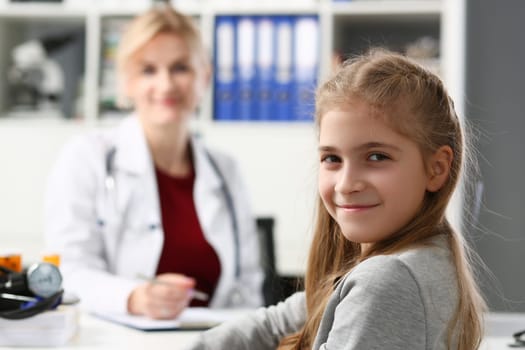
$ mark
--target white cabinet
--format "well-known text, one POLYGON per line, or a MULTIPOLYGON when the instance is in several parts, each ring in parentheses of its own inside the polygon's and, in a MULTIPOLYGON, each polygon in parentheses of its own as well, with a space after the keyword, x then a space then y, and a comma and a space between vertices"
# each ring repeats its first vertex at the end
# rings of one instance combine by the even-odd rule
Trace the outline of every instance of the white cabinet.
MULTIPOLYGON (((5 237, 28 237, 35 242, 41 242, 43 193, 45 178, 60 147, 70 136, 90 128, 113 124, 112 111, 106 107, 111 67, 111 35, 107 35, 121 21, 143 11, 148 6, 142 1, 131 7, 131 2, 78 1, 61 4, 10 4, 5 1, 0 4, 0 134, 0 159, 3 167, 7 166, 12 170, 0 177, 0 236, 5 237), (13 94, 13 85, 6 78, 13 65, 10 53, 15 46, 30 39, 69 33, 73 38, 54 57, 66 70, 64 94, 68 94, 68 109, 59 103, 58 112, 45 103, 36 108, 14 108, 17 96, 13 94)), ((409 43, 417 43, 421 37, 434 38, 440 59, 432 61, 449 85, 458 106, 462 106, 462 81, 464 52, 462 39, 464 21, 463 0, 424 0, 284 1, 201 0, 179 2, 181 11, 191 15, 198 21, 207 47, 213 48, 215 17, 223 15, 317 15, 319 19, 320 39, 319 81, 330 75, 334 62, 334 51, 346 55, 354 54, 370 46, 381 45, 404 51, 409 43)), ((280 272, 294 274, 304 270, 313 221, 316 193, 316 135, 312 122, 215 122, 212 116, 213 90, 205 97, 196 126, 209 143, 236 156, 240 163, 253 199, 253 209, 258 216, 273 216, 276 220, 275 232, 277 253, 276 258, 280 272)))

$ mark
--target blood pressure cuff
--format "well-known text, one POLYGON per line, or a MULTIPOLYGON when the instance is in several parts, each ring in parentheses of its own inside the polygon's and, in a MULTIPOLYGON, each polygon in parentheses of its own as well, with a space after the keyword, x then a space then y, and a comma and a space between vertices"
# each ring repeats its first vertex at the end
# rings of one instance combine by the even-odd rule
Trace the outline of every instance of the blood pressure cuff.
POLYGON ((2 318, 15 320, 22 319, 34 316, 42 312, 56 308, 61 302, 63 294, 63 288, 49 297, 45 298, 39 297, 35 297, 35 301, 19 301, 10 299, 0 298, 0 317, 2 318))

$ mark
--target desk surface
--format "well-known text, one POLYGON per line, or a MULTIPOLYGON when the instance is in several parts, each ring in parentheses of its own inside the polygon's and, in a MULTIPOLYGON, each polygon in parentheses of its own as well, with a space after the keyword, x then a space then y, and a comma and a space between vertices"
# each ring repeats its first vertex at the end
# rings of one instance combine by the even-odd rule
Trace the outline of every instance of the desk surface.
POLYGON ((491 313, 486 316, 486 333, 485 340, 480 350, 505 350, 515 349, 508 346, 510 344, 514 343, 512 336, 514 333, 525 330, 525 313, 491 313))
MULTIPOLYGON (((58 349, 65 350, 77 349, 94 350, 113 350, 120 349, 139 350, 147 349, 161 350, 166 349, 177 350, 190 343, 199 335, 198 331, 143 332, 109 322, 85 314, 80 317, 80 325, 78 333, 68 344, 58 349)), ((487 335, 480 350, 509 350, 508 344, 513 342, 511 334, 525 328, 525 314, 509 314, 498 313, 487 316, 487 335)), ((10 349, 15 350, 30 349, 41 350, 41 348, 1 347, 1 349, 10 349)))
POLYGON ((146 332, 133 329, 106 321, 87 315, 81 316, 79 331, 72 341, 65 347, 61 347, 61 349, 95 349, 99 350, 130 349, 148 349, 153 350, 168 349, 177 350, 190 343, 199 333, 198 331, 176 331, 146 332))
MULTIPOLYGON (((79 328, 75 336, 65 345, 57 348, 63 350, 79 349, 92 350, 116 350, 120 349, 133 350, 160 350, 164 349, 177 350, 190 343, 200 333, 197 331, 176 331, 154 332, 146 332, 133 329, 106 321, 87 314, 81 314, 79 322, 79 328)), ((0 347, 0 349, 7 349, 18 350, 27 349, 42 350, 42 347, 0 347)))

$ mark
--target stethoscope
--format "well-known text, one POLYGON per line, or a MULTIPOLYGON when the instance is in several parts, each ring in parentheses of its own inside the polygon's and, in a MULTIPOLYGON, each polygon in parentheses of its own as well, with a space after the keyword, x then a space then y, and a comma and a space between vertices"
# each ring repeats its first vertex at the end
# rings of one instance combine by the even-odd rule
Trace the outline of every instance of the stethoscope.
MULTIPOLYGON (((233 305, 240 304, 243 299, 239 289, 241 272, 240 255, 240 236, 236 211, 235 210, 232 194, 227 185, 225 177, 216 161, 207 150, 203 150, 214 171, 219 178, 221 183, 221 189, 226 203, 227 209, 232 225, 234 245, 234 264, 235 290, 230 295, 230 301, 233 305)), ((114 208, 118 208, 116 192, 115 159, 117 149, 114 145, 106 152, 105 161, 105 174, 104 185, 107 198, 113 194, 113 204, 114 208)))

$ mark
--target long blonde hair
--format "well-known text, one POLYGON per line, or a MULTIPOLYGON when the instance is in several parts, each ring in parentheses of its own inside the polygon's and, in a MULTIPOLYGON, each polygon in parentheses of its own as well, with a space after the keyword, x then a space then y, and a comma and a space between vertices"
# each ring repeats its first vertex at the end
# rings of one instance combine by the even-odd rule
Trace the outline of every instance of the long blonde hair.
POLYGON ((461 234, 452 228, 445 215, 446 208, 458 183, 464 160, 464 143, 462 127, 454 110, 453 104, 440 79, 425 69, 401 55, 378 49, 345 62, 342 68, 329 80, 319 87, 316 96, 316 120, 318 127, 324 114, 331 109, 347 105, 351 98, 359 98, 380 111, 384 121, 397 131, 415 141, 424 156, 432 154, 441 146, 448 145, 454 151, 449 178, 441 189, 434 193, 427 192, 421 210, 392 238, 375 244, 364 254, 359 245, 345 239, 336 223, 318 198, 317 219, 310 251, 305 281, 307 321, 299 332, 283 339, 278 349, 309 349, 312 345, 327 303, 336 282, 358 263, 373 255, 392 253, 423 242, 430 237, 441 233, 447 235, 456 269, 458 285, 458 305, 454 316, 448 326, 448 343, 450 348, 457 340, 459 350, 471 350, 479 347, 483 332, 483 315, 485 304, 477 286, 472 269, 471 256, 473 255, 461 234), (402 108, 409 113, 394 113, 402 108))
MULTIPOLYGON (((146 12, 136 17, 127 25, 119 42, 116 57, 116 62, 118 81, 118 105, 128 108, 129 104, 125 95, 126 78, 126 67, 133 55, 157 35, 163 33, 173 33, 181 37, 189 46, 193 51, 204 58, 206 56, 204 46, 201 35, 192 18, 181 13, 176 10, 168 4, 160 4, 154 6, 146 12)), ((207 63, 204 59, 203 63, 207 63)))

